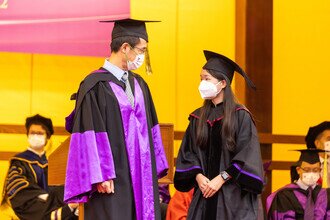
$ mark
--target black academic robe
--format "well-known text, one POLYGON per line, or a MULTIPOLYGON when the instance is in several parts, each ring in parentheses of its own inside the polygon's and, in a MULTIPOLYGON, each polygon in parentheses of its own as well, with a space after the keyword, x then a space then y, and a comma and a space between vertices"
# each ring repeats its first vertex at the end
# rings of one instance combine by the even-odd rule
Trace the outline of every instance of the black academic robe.
POLYGON ((236 114, 236 133, 235 131, 236 149, 234 152, 230 152, 224 145, 224 141, 221 137, 221 131, 223 115, 223 103, 213 107, 206 123, 208 123, 209 140, 206 148, 202 149, 196 145, 196 132, 197 124, 200 119, 200 109, 198 109, 191 114, 189 118, 190 122, 183 139, 177 159, 176 166, 176 170, 174 180, 174 184, 177 190, 186 192, 195 187, 195 191, 193 199, 190 206, 187 219, 224 219, 228 220, 233 219, 244 219, 248 220, 257 219, 258 205, 257 194, 261 193, 263 186, 263 170, 259 143, 256 129, 249 112, 243 107, 237 106, 235 114, 236 114), (232 178, 226 182, 224 184, 217 193, 210 198, 205 199, 202 194, 195 179, 196 175, 200 172, 211 180, 222 171, 227 171, 232 178))
POLYGON ((131 106, 125 93, 125 84, 105 69, 101 68, 87 76, 80 85, 77 97, 74 115, 71 127, 72 131, 66 177, 65 200, 73 202, 85 202, 84 219, 107 219, 136 220, 161 219, 158 188, 158 178, 165 176, 168 168, 162 143, 159 125, 150 92, 146 83, 139 75, 129 72, 129 80, 134 95, 135 107, 131 106), (114 180, 114 193, 97 193, 96 184, 110 179, 114 180))
POLYGON ((6 195, 6 199, 8 199, 15 213, 20 219, 33 220, 49 219, 53 218, 62 219, 78 219, 73 214, 70 209, 63 201, 63 197, 64 191, 63 187, 49 187, 47 178, 48 176, 48 162, 44 153, 42 157, 28 150, 18 154, 13 157, 10 162, 10 166, 6 180, 5 189, 6 195), (42 194, 49 194, 47 201, 44 201, 37 197, 42 194))
MULTIPOLYGON (((304 211, 307 203, 308 191, 300 188, 297 184, 293 183, 287 185, 275 192, 268 196, 267 201, 267 219, 272 220, 280 220, 291 219, 304 220, 304 211)), ((312 190, 312 195, 314 203, 314 220, 330 219, 330 189, 323 189, 318 185, 312 190)))

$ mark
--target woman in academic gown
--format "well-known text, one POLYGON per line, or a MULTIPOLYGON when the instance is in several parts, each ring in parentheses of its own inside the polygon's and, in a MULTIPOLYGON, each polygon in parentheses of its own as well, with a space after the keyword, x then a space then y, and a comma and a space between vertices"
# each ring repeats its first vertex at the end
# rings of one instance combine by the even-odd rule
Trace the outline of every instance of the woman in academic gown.
POLYGON ((262 190, 264 181, 261 154, 256 128, 250 112, 243 106, 236 102, 230 86, 235 71, 241 74, 245 79, 250 87, 256 88, 244 71, 234 62, 225 56, 209 51, 203 51, 207 61, 200 74, 201 78, 199 90, 204 102, 203 106, 189 115, 190 122, 183 139, 177 159, 174 183, 177 190, 186 192, 195 187, 194 195, 188 213, 187 219, 224 219, 228 220, 233 219, 257 219, 258 213, 258 195, 262 190))

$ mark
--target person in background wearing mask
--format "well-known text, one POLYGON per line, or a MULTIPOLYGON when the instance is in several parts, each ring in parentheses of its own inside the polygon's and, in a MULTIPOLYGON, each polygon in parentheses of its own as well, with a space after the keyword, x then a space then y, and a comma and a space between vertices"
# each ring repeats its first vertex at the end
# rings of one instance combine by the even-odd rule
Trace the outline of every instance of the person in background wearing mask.
POLYGON ((258 196, 262 191, 264 183, 264 174, 257 131, 250 112, 243 106, 236 102, 231 87, 231 83, 235 71, 242 75, 251 87, 256 88, 244 71, 234 62, 225 56, 209 51, 203 51, 207 61, 200 74, 201 82, 199 88, 200 94, 205 101, 203 106, 191 113, 189 118, 190 122, 183 139, 176 162, 176 170, 174 178, 174 185, 177 190, 185 192, 195 189, 188 213, 187 219, 229 219, 250 219, 257 219, 258 213, 258 196))
POLYGON ((9 202, 15 213, 20 219, 25 219, 29 220, 33 219, 37 220, 56 219, 79 219, 74 213, 78 206, 76 203, 65 204, 63 201, 63 197, 64 191, 63 187, 52 187, 48 186, 48 162, 45 153, 45 147, 51 136, 54 133, 51 119, 42 116, 37 114, 37 115, 27 118, 25 124, 29 145, 27 150, 14 156, 10 161, 10 167, 6 179, 4 192, 5 196, 3 202, 9 202))
POLYGON ((329 189, 325 189, 316 183, 320 177, 321 166, 319 157, 319 153, 322 150, 312 149, 306 149, 304 150, 299 150, 301 153, 296 169, 299 175, 299 179, 294 183, 289 184, 268 196, 267 201, 267 218, 272 220, 287 219, 292 219, 321 220, 330 218, 330 212, 329 207, 330 204, 329 189))
POLYGON ((322 187, 327 189, 330 185, 330 163, 329 159, 330 145, 330 123, 329 121, 325 121, 315 126, 309 128, 308 132, 305 139, 307 144, 308 149, 309 148, 314 148, 327 151, 328 152, 324 152, 320 153, 321 171, 322 182, 322 187))
MULTIPOLYGON (((160 128, 152 98, 148 86, 142 77, 131 71, 140 67, 144 61, 144 56, 148 62, 148 37, 144 20, 124 19, 109 22, 114 22, 114 27, 112 32, 111 53, 110 57, 105 60, 103 67, 87 76, 80 85, 72 120, 67 121, 66 127, 72 133, 71 137, 66 175, 65 196, 65 201, 84 203, 84 219, 88 219, 161 220, 161 213, 158 186, 158 179, 166 175, 168 169, 168 165, 161 137, 160 128)), ((146 66, 150 66, 147 61, 146 66)))
MULTIPOLYGON (((318 155, 320 155, 321 169, 322 169, 321 173, 321 177, 318 182, 320 185, 321 183, 323 188, 328 188, 330 183, 330 164, 329 160, 330 150, 330 123, 329 121, 325 121, 315 126, 309 128, 307 135, 305 137, 305 141, 308 149, 318 149, 327 151, 328 152, 323 152, 318 155)), ((299 177, 299 176, 296 170, 297 164, 293 164, 291 167, 291 182, 292 182, 296 181, 299 177)))

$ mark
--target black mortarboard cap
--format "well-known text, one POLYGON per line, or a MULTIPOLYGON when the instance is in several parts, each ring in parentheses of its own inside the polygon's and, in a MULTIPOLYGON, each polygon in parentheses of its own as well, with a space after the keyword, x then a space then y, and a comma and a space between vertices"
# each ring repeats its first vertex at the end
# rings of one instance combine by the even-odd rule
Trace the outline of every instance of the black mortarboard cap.
POLYGON ((326 152, 323 150, 312 148, 308 149, 306 149, 296 150, 294 151, 299 151, 301 153, 300 157, 298 161, 301 162, 306 162, 312 164, 316 164, 314 163, 320 162, 319 153, 322 152, 326 152))
POLYGON ((308 132, 305 138, 305 141, 308 148, 316 148, 315 144, 315 140, 319 134, 320 134, 325 130, 330 129, 330 123, 329 121, 325 121, 315 126, 309 128, 308 132))
POLYGON ((45 128, 46 128, 47 136, 49 139, 54 132, 52 121, 51 119, 44 117, 38 114, 35 115, 31 117, 26 118, 26 122, 25 125, 27 132, 32 124, 36 124, 41 125, 45 128))
POLYGON ((249 86, 254 89, 256 89, 256 87, 252 81, 249 78, 245 72, 240 66, 230 59, 223 55, 210 51, 204 50, 204 54, 207 61, 207 62, 203 67, 203 69, 217 71, 215 72, 220 72, 231 84, 233 77, 235 71, 242 75, 246 81, 249 86))
POLYGON ((114 39, 118 37, 129 36, 139 37, 147 41, 148 43, 148 36, 145 23, 148 22, 160 22, 158 21, 136 20, 136 19, 127 18, 125 19, 113 20, 99 21, 102 22, 114 22, 114 26, 112 32, 112 39, 114 39))

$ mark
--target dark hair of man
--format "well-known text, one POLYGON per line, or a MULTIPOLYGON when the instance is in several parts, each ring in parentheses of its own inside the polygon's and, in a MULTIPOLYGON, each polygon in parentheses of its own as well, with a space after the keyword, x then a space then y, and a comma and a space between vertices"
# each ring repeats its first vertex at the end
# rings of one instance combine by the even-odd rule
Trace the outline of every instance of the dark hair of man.
POLYGON ((123 37, 118 37, 112 40, 111 44, 110 42, 110 47, 111 51, 116 53, 117 52, 119 51, 121 46, 125 43, 128 43, 131 47, 135 47, 140 41, 139 37, 127 36, 121 36, 123 37))
MULTIPOLYGON (((215 71, 207 70, 211 75, 219 80, 226 80, 227 85, 224 89, 224 98, 223 102, 224 110, 224 117, 222 121, 222 125, 221 134, 222 140, 226 140, 222 143, 225 143, 228 150, 232 152, 235 150, 235 144, 236 146, 235 137, 235 130, 236 123, 235 116, 235 112, 237 104, 238 104, 234 95, 231 89, 230 82, 225 79, 222 74, 215 71)), ((200 148, 205 148, 208 142, 208 137, 209 135, 208 130, 207 118, 210 113, 213 104, 211 100, 205 100, 201 110, 201 115, 197 127, 197 146, 202 147, 200 148)))

